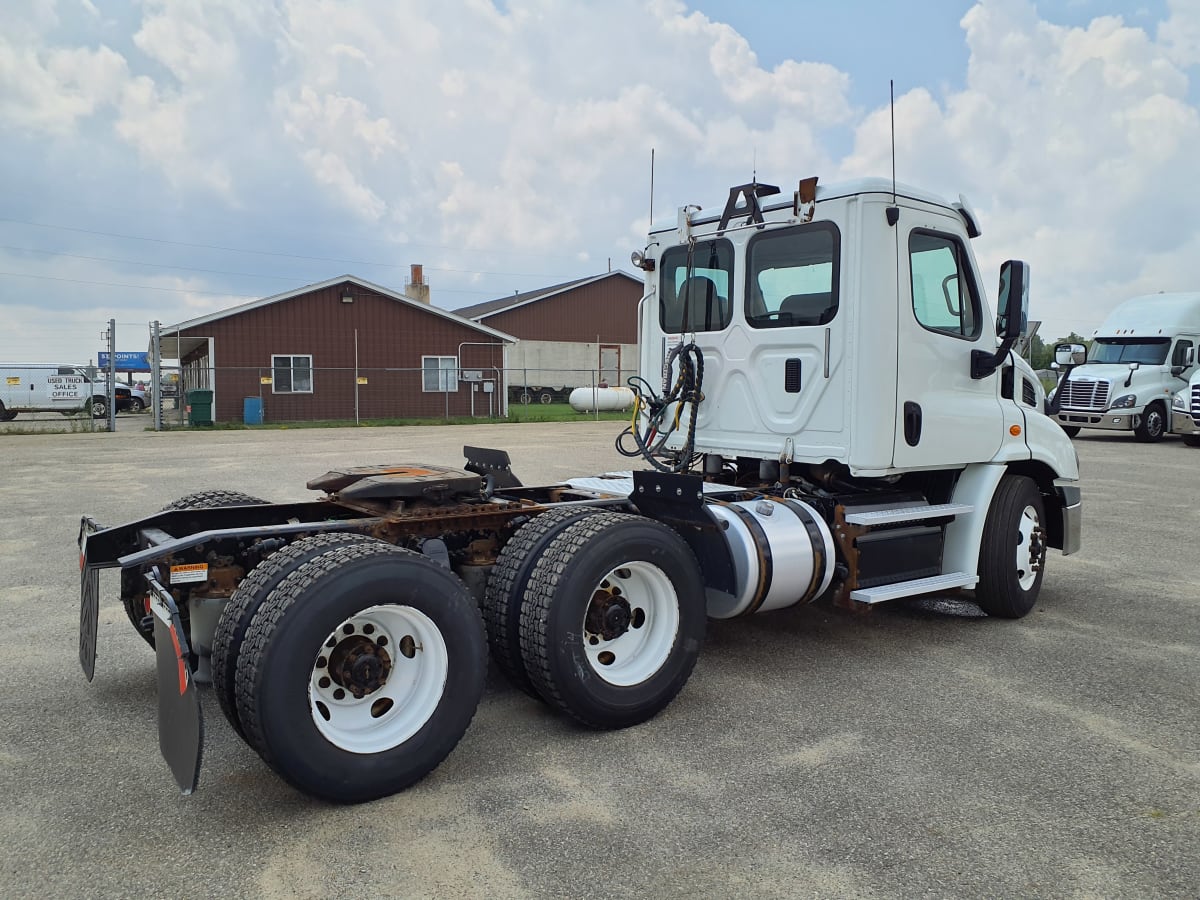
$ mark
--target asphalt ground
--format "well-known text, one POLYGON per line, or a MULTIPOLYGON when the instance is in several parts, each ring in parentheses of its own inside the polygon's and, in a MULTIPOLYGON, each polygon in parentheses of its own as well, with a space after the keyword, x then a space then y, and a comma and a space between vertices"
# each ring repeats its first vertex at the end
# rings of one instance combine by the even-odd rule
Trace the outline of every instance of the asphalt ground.
POLYGON ((305 499, 304 481, 335 466, 412 461, 460 465, 463 443, 507 448, 527 483, 623 467, 611 446, 619 424, 583 424, 187 433, 41 434, 0 437, 0 894, 5 897, 232 896, 581 897, 1196 897, 1200 883, 1200 561, 1200 452, 1174 439, 1146 446, 1120 435, 1077 438, 1084 476, 1084 548, 1073 557, 1052 556, 1037 609, 1020 622, 989 620, 967 601, 901 602, 860 617, 818 604, 710 626, 701 661, 679 698, 655 720, 619 733, 586 732, 508 685, 495 670, 469 733, 437 771, 403 794, 355 808, 316 802, 282 783, 228 727, 209 692, 202 697, 208 735, 199 791, 180 797, 157 750, 154 657, 124 619, 113 573, 103 577, 96 681, 87 684, 77 663, 78 584, 75 539, 81 511, 111 524, 136 518, 194 490, 227 488, 281 501, 305 499))

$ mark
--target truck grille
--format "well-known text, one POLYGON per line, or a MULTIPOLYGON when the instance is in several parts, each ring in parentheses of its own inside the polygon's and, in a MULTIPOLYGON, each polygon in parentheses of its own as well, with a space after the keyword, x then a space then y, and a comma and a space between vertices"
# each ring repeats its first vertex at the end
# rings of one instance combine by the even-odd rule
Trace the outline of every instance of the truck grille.
POLYGON ((1192 385, 1191 392, 1190 412, 1193 420, 1196 425, 1200 425, 1200 383, 1192 385))
POLYGON ((1060 387, 1059 406, 1063 408, 1097 411, 1102 411, 1106 409, 1109 397, 1109 382, 1090 379, 1078 379, 1072 378, 1066 380, 1060 387))

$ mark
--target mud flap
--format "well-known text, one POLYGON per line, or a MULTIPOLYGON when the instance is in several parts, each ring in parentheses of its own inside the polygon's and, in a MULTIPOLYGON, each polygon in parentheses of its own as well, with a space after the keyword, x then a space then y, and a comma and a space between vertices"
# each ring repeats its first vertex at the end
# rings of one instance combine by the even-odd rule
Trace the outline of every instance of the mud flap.
POLYGON ((190 649, 180 620, 179 611, 174 599, 158 580, 158 573, 156 568, 145 575, 150 588, 150 607, 154 620, 158 699, 158 728, 160 751, 183 794, 191 794, 197 786, 203 748, 203 718, 198 693, 189 665, 190 649))
POLYGON ((87 537, 98 528, 93 520, 85 516, 81 521, 79 537, 81 586, 80 595, 79 658, 84 674, 89 682, 93 680, 95 668, 98 627, 99 585, 99 568, 87 565, 87 537))

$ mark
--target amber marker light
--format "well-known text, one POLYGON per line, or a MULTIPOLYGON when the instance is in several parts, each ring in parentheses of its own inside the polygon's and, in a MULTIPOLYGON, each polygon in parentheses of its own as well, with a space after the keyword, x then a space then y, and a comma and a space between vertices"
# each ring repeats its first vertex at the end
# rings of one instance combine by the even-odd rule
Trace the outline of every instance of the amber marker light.
POLYGON ((1010 434, 1015 437, 1020 435, 1022 430, 1020 425, 1013 424, 1009 429, 1010 434))

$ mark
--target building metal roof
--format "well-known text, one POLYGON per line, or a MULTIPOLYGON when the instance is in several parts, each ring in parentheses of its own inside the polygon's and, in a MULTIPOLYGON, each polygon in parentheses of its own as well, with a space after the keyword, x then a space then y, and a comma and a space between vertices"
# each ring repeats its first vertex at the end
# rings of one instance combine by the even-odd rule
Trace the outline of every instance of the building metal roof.
POLYGON ((173 325, 162 327, 161 332, 162 336, 174 335, 186 330, 300 296, 314 291, 349 283, 362 287, 406 305, 451 321, 505 342, 516 343, 518 339, 513 336, 482 324, 464 315, 463 311, 451 312, 414 299, 390 289, 351 275, 343 275, 322 282, 311 284, 275 295, 255 300, 233 307, 173 325))
POLYGON ((623 276, 641 285, 643 280, 620 269, 582 278, 535 290, 516 294, 457 309, 456 314, 477 321, 531 303, 549 298, 610 277, 623 276))

